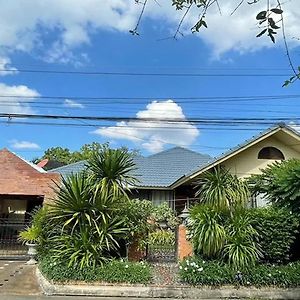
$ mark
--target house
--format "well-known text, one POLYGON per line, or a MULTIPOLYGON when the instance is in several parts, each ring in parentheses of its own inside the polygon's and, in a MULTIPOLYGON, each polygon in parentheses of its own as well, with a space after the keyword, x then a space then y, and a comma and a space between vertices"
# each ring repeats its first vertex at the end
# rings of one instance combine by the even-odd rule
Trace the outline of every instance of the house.
POLYGON ((2 149, 0 152, 0 164, 1 168, 0 177, 0 219, 17 219, 20 221, 24 221, 28 215, 36 206, 40 206, 45 202, 50 201, 53 195, 53 181, 60 181, 60 175, 55 173, 49 173, 34 164, 27 161, 6 149, 2 149))
MULTIPOLYGON (((138 180, 135 186, 131 190, 131 197, 150 200, 155 204, 159 204, 163 202, 169 202, 172 207, 175 207, 174 199, 176 199, 175 190, 170 186, 184 175, 189 173, 196 168, 201 168, 207 165, 212 159, 209 155, 198 153, 182 147, 175 147, 147 157, 136 155, 134 158, 136 169, 132 175, 138 180)), ((71 174, 75 174, 84 171, 86 168, 86 160, 74 163, 48 171, 61 174, 61 176, 65 177, 71 174)))
MULTIPOLYGON (((300 134, 291 127, 284 124, 280 124, 264 131, 216 158, 212 158, 208 155, 199 153, 180 147, 176 147, 147 157, 139 156, 135 157, 136 168, 135 175, 139 180, 135 187, 131 189, 132 197, 151 200, 153 203, 158 204, 166 201, 170 203, 170 206, 179 211, 183 208, 185 204, 194 200, 195 189, 194 188, 196 182, 203 172, 208 171, 217 165, 221 165, 229 169, 231 173, 236 175, 240 178, 245 178, 255 174, 259 174, 261 169, 265 168, 269 164, 277 160, 296 158, 300 159, 300 134)), ((49 171, 59 173, 64 176, 85 170, 85 161, 75 163, 49 171)), ((259 206, 264 205, 264 201, 261 196, 254 200, 253 206, 259 206)))

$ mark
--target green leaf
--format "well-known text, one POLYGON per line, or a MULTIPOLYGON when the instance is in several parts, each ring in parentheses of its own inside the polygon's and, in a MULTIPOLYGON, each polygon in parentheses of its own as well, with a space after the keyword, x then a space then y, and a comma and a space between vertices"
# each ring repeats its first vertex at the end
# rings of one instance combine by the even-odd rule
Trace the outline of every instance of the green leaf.
POLYGON ((256 37, 260 37, 267 32, 267 29, 265 29, 261 31, 256 37))
POLYGON ((266 18, 267 12, 268 11, 262 11, 258 13, 256 17, 257 20, 262 20, 266 18))
POLYGON ((282 14, 283 12, 283 10, 277 8, 273 8, 269 11, 271 11, 276 14, 282 14))

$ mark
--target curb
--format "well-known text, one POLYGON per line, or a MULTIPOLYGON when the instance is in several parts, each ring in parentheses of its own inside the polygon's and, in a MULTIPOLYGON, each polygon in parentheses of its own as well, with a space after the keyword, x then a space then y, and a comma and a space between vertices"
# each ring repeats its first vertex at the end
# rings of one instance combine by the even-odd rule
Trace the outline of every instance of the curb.
POLYGON ((237 299, 242 298, 270 299, 291 300, 300 300, 300 288, 291 288, 287 289, 279 288, 266 288, 244 287, 239 288, 232 286, 228 286, 219 288, 203 287, 199 288, 193 287, 169 287, 147 286, 93 285, 71 285, 53 284, 46 279, 37 268, 36 273, 38 281, 42 289, 43 293, 49 296, 86 296, 109 297, 121 297, 144 298, 166 298, 189 299, 224 299, 233 298, 237 299))

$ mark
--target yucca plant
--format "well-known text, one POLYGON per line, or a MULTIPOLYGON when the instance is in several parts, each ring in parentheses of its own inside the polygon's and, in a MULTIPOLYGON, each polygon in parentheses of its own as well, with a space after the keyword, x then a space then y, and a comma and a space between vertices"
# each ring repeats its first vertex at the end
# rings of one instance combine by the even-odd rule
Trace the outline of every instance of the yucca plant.
POLYGON ((56 258, 67 260, 70 266, 94 266, 104 261, 109 258, 119 250, 119 240, 125 236, 128 230, 126 226, 124 217, 118 215, 118 203, 123 199, 116 198, 113 194, 103 190, 91 183, 89 178, 83 173, 72 175, 62 180, 61 185, 56 187, 56 199, 50 206, 49 213, 52 222, 58 226, 60 230, 56 236, 50 237, 51 242, 54 246, 52 251, 56 258))
POLYGON ((199 197, 199 201, 204 204, 210 205, 212 207, 218 210, 222 210, 229 211, 232 215, 234 210, 237 210, 244 207, 249 199, 250 195, 248 187, 246 182, 241 180, 234 175, 232 175, 226 168, 219 166, 206 172, 202 175, 197 183, 195 196, 199 197))
POLYGON ((192 239, 193 244, 195 252, 209 258, 216 257, 220 253, 224 246, 226 241, 226 232, 224 227, 222 224, 222 219, 220 213, 213 208, 205 204, 201 210, 188 221, 189 235, 192 239))
POLYGON ((125 196, 127 199, 128 188, 133 186, 137 182, 136 178, 131 174, 135 168, 135 164, 133 160, 133 154, 129 153, 127 149, 114 149, 104 148, 98 152, 95 152, 92 156, 87 162, 87 168, 89 172, 89 178, 93 184, 97 186, 100 190, 102 194, 106 193, 111 194, 115 197, 125 196))

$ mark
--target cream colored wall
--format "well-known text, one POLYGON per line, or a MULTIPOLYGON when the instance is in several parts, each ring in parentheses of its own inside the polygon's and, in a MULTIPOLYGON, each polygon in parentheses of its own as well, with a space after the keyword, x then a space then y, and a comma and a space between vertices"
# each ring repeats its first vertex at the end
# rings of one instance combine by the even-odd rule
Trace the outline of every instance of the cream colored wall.
POLYGON ((273 137, 270 137, 245 150, 231 158, 226 160, 222 165, 229 169, 232 173, 237 175, 239 177, 247 177, 253 174, 259 174, 261 169, 265 168, 270 163, 274 162, 274 160, 260 159, 257 158, 260 150, 265 147, 275 147, 279 149, 284 155, 285 159, 296 158, 300 158, 300 153, 292 149, 273 137))

